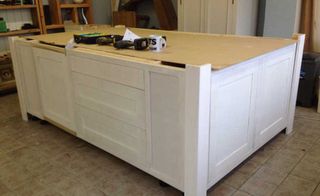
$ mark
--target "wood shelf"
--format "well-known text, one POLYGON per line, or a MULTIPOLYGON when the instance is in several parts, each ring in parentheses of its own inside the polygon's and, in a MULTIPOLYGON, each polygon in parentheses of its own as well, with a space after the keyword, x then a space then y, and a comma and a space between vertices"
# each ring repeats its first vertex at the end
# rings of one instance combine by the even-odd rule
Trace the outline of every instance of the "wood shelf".
POLYGON ((14 80, 9 80, 11 81, 0 82, 0 91, 8 90, 11 89, 16 88, 16 81, 14 80))
POLYGON ((54 24, 50 25, 46 25, 46 29, 50 29, 48 30, 53 29, 60 29, 64 28, 64 25, 62 24, 54 24))
POLYGON ((35 33, 40 32, 40 29, 36 28, 38 29, 34 29, 18 30, 12 31, 1 33, 0 32, 0 37, 9 36, 20 35, 24 34, 35 33))
POLYGON ((1 5, 0 8, 0 10, 7 10, 22 9, 28 9, 37 8, 37 6, 35 5, 1 5))
POLYGON ((75 8, 86 8, 90 7, 90 5, 85 3, 83 4, 79 4, 73 3, 75 4, 60 4, 60 6, 62 9, 75 8))

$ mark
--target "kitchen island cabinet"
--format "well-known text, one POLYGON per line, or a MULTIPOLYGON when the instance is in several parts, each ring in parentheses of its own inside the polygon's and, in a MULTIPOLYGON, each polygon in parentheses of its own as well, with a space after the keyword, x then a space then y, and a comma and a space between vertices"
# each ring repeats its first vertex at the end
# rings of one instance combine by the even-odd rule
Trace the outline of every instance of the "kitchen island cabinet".
MULTIPOLYGON (((40 118, 47 119, 64 129, 71 130, 73 134, 122 159, 191 196, 201 196, 206 195, 207 190, 263 145, 283 130, 290 134, 292 128, 304 37, 298 34, 292 39, 278 39, 213 35, 131 29, 136 33, 142 36, 153 34, 167 35, 168 47, 159 54, 147 51, 117 50, 110 46, 80 45, 70 49, 63 49, 73 33, 54 34, 24 38, 13 38, 10 43, 13 54, 15 71, 17 75, 19 97, 23 118, 28 121, 27 114, 35 115, 40 118), (26 61, 22 60, 21 46, 28 46, 32 48, 32 56, 26 61), (38 115, 31 109, 29 101, 39 100, 38 115), (26 80, 31 69, 38 82, 26 80), (61 89, 49 88, 56 79, 61 89), (37 99, 29 100, 29 89, 36 93, 31 94, 37 99), (59 57, 55 57, 52 52, 59 53, 59 57), (46 108, 54 113, 46 113, 46 108), (25 66, 32 67, 26 71, 25 66), (39 61, 39 56, 45 60, 39 61)), ((104 30, 106 34, 122 34, 125 30, 112 28, 104 30)))

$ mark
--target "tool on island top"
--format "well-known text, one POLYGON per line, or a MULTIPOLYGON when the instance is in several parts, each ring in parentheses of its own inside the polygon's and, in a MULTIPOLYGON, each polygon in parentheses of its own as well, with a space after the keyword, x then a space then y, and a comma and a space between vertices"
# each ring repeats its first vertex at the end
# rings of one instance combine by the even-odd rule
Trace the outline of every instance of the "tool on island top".
POLYGON ((147 38, 138 38, 133 41, 127 40, 122 40, 115 42, 113 46, 118 49, 123 49, 134 48, 136 50, 144 50, 148 48, 149 46, 149 39, 147 38))
POLYGON ((148 48, 152 51, 160 52, 162 49, 166 47, 166 38, 165 36, 153 35, 147 38, 142 38, 135 34, 127 28, 123 36, 119 35, 111 35, 103 33, 93 33, 75 34, 74 37, 74 42, 78 44, 80 43, 87 44, 109 45, 113 45, 115 48, 120 49, 127 49, 132 48, 136 50, 144 50, 148 48))
POLYGON ((86 44, 97 44, 97 40, 100 39, 100 42, 98 42, 102 45, 106 45, 106 43, 110 44, 123 39, 123 36, 119 35, 110 35, 102 33, 86 33, 84 34, 75 34, 74 36, 74 40, 77 44, 81 43, 86 44), (104 40, 101 40, 102 39, 104 40))

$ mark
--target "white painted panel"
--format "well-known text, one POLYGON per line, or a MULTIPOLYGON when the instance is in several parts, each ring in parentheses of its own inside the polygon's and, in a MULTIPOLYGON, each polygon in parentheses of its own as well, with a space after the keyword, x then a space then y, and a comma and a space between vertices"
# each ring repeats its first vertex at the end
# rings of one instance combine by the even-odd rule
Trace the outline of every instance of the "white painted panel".
POLYGON ((220 84, 214 84, 218 81, 213 79, 212 96, 211 107, 210 146, 209 183, 214 183, 224 176, 235 167, 253 151, 253 134, 254 132, 252 124, 254 123, 253 113, 255 105, 254 101, 255 99, 256 86, 255 73, 251 71, 251 73, 236 77, 233 75, 232 81, 230 78, 220 84))
POLYGON ((91 60, 91 59, 72 56, 70 60, 73 72, 76 72, 96 77, 110 81, 115 82, 129 86, 137 88, 144 89, 144 80, 143 71, 139 69, 128 67, 121 65, 115 64, 111 62, 107 61, 102 62, 102 61, 91 60))
POLYGON ((274 58, 265 59, 266 61, 260 74, 261 80, 258 93, 259 94, 256 117, 256 137, 255 146, 258 147, 262 145, 268 141, 283 129, 287 126, 287 116, 289 104, 290 84, 292 77, 293 65, 292 67, 293 60, 292 62, 293 54, 289 55, 285 54, 280 56, 271 56, 274 58))
POLYGON ((151 128, 152 160, 151 169, 168 181, 178 187, 182 187, 183 179, 183 173, 184 169, 183 165, 184 155, 184 144, 183 122, 183 117, 180 113, 184 103, 181 99, 181 93, 180 82, 178 77, 152 72, 150 73, 150 89, 151 111, 151 128))
POLYGON ((18 58, 19 64, 20 64, 23 71, 23 77, 27 99, 27 112, 37 117, 42 119, 43 118, 41 105, 40 94, 38 85, 38 81, 33 53, 33 51, 31 45, 24 44, 20 43, 21 44, 17 44, 16 51, 18 58))
POLYGON ((42 49, 37 48, 33 48, 34 55, 40 89, 40 93, 42 104, 43 112, 44 116, 55 122, 59 123, 61 125, 74 131, 73 102, 70 73, 69 67, 67 64, 66 56, 64 54, 42 49))
POLYGON ((140 129, 126 123, 107 116, 103 114, 83 107, 78 105, 76 108, 77 114, 77 119, 80 130, 79 135, 80 137, 105 150, 131 163, 139 162, 144 163, 146 155, 146 134, 145 130, 140 129))
POLYGON ((119 84, 76 73, 73 73, 73 78, 75 90, 75 95, 76 103, 108 116, 125 122, 144 129, 145 127, 145 96, 144 91, 119 84))

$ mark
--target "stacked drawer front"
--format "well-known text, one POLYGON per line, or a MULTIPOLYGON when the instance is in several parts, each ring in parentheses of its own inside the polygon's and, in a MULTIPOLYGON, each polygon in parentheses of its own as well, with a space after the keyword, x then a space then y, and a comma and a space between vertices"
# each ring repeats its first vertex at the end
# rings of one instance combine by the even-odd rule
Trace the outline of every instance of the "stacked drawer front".
POLYGON ((145 160, 146 153, 145 108, 144 75, 142 70, 126 66, 111 63, 107 61, 103 62, 74 56, 72 56, 70 62, 72 62, 72 75, 75 92, 77 125, 79 125, 79 136, 100 147, 107 151, 116 155, 128 161, 145 160))

